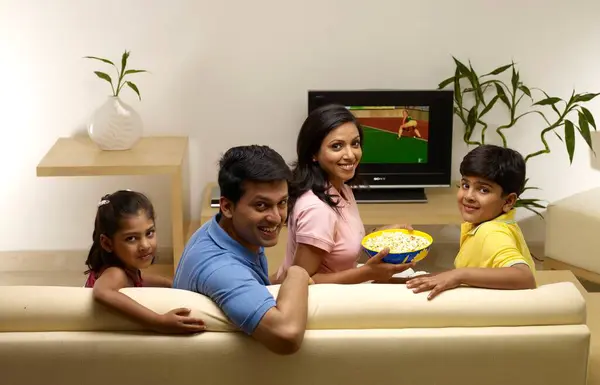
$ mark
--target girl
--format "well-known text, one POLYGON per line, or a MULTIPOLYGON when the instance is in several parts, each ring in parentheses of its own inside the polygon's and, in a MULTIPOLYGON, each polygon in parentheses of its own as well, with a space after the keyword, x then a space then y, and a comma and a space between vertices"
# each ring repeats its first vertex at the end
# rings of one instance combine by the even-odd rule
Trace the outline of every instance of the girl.
POLYGON ((352 190, 348 185, 358 180, 357 168, 362 156, 363 131, 356 119, 348 109, 340 105, 326 105, 315 110, 309 115, 302 126, 297 139, 297 161, 293 168, 293 175, 289 191, 288 240, 285 260, 274 277, 274 283, 280 282, 288 268, 293 264, 303 267, 316 283, 354 284, 369 281, 388 281, 395 274, 408 269, 412 265, 396 265, 385 263, 381 260, 388 252, 384 251, 372 258, 364 265, 358 267, 357 261, 362 250, 361 241, 365 234, 364 228, 352 190))
POLYGON ((125 314, 158 332, 171 333, 191 333, 203 331, 205 327, 202 320, 189 317, 190 309, 175 309, 165 314, 158 314, 135 301, 126 295, 119 292, 121 288, 151 286, 172 288, 172 281, 166 278, 149 274, 142 274, 141 270, 150 266, 153 262, 157 244, 155 233, 155 217, 153 205, 145 195, 128 190, 123 190, 104 196, 98 205, 93 236, 93 242, 86 261, 88 278, 84 287, 93 288, 94 299, 125 314))

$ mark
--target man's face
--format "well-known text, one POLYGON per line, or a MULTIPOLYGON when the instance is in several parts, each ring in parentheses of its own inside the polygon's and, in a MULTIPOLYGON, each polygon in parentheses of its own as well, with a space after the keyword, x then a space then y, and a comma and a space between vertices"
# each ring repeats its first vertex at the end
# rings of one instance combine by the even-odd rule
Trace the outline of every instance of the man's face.
POLYGON ((270 182, 244 182, 243 187, 244 193, 238 202, 234 204, 225 198, 221 197, 221 211, 225 217, 231 220, 233 227, 231 236, 250 250, 257 251, 259 247, 271 247, 277 244, 279 233, 287 218, 288 186, 286 180, 270 182))

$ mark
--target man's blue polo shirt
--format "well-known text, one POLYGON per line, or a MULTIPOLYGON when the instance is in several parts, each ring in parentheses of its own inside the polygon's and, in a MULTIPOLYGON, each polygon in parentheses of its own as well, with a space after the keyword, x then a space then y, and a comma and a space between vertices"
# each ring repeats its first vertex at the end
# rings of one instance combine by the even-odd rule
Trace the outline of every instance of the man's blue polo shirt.
POLYGON ((187 244, 178 265, 173 283, 174 288, 194 291, 209 297, 218 305, 228 318, 244 332, 251 335, 267 311, 276 305, 276 301, 266 287, 269 283, 267 260, 262 246, 257 254, 251 251, 230 237, 219 225, 219 213, 195 232, 187 244))

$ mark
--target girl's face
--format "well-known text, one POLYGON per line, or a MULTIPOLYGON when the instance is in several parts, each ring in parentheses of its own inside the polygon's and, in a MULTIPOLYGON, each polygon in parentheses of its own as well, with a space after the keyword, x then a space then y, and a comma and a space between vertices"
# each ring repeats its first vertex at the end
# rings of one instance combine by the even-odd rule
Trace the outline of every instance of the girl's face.
POLYGON ((330 183, 339 190, 343 183, 353 178, 362 156, 362 152, 359 133, 355 123, 349 122, 341 125, 329 133, 322 142, 315 159, 328 176, 330 183))
POLYGON ((143 269, 150 266, 155 255, 157 245, 157 241, 155 233, 155 224, 153 220, 149 218, 145 211, 140 210, 137 215, 126 217, 121 219, 120 228, 111 239, 104 235, 101 235, 101 244, 104 249, 109 252, 113 252, 128 268, 135 269, 143 269))

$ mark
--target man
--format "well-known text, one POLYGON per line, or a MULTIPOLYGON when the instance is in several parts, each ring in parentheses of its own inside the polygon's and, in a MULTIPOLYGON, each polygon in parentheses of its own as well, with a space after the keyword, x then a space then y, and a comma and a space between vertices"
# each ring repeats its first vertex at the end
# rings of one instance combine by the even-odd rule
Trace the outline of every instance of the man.
POLYGON ((193 235, 186 246, 178 266, 174 280, 173 287, 198 292, 211 298, 239 329, 260 342, 273 352, 281 354, 292 354, 300 348, 306 327, 309 275, 305 270, 297 266, 290 270, 283 281, 276 301, 265 286, 270 285, 264 247, 271 247, 277 244, 279 232, 287 217, 288 183, 291 173, 283 158, 275 151, 266 146, 251 145, 231 148, 225 153, 220 161, 218 181, 221 193, 220 212, 193 235))

